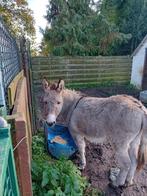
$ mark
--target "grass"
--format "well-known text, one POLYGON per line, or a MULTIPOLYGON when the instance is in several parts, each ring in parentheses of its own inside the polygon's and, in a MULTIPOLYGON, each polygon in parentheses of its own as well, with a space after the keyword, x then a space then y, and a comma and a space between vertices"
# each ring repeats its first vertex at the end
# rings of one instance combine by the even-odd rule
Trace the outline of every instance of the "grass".
POLYGON ((110 88, 122 86, 127 89, 133 90, 137 90, 135 86, 126 81, 124 84, 119 84, 111 80, 109 81, 107 81, 99 83, 85 83, 77 84, 79 83, 75 84, 77 83, 71 84, 67 84, 66 87, 69 88, 77 89, 77 90, 85 88, 107 88, 111 87, 110 88))
POLYGON ((109 87, 114 85, 115 83, 112 81, 105 81, 107 82, 95 83, 85 83, 77 84, 79 83, 75 84, 77 83, 71 84, 66 85, 67 88, 71 88, 79 90, 78 89, 86 88, 90 88, 103 87, 108 87, 109 85, 109 87))

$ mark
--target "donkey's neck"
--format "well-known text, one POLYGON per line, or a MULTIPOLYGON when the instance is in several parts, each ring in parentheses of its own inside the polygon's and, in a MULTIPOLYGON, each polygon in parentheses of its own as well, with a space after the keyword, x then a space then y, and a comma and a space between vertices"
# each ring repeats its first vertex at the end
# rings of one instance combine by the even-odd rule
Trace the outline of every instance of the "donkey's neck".
POLYGON ((63 107, 61 113, 61 115, 64 120, 67 125, 71 116, 75 106, 77 102, 81 96, 81 94, 73 90, 66 89, 62 91, 63 95, 62 93, 63 97, 63 107))

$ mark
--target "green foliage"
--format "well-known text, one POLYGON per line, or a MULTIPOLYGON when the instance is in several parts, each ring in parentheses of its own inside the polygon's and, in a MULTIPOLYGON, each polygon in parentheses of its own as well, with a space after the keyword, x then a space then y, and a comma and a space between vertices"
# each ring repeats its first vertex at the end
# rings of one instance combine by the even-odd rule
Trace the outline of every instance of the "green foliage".
POLYGON ((136 91, 137 92, 141 91, 140 90, 136 88, 137 87, 132 84, 128 83, 127 85, 126 83, 126 89, 131 91, 135 91, 134 92, 136 91))
POLYGON ((101 13, 106 17, 109 22, 115 24, 118 28, 120 33, 128 34, 130 39, 127 40, 127 42, 123 42, 118 45, 116 44, 114 48, 114 54, 129 54, 133 52, 133 51, 138 45, 147 33, 147 0, 121 0, 123 1, 117 0, 103 0, 102 2, 101 9, 101 13))
POLYGON ((42 50, 43 54, 48 55, 65 56, 79 56, 112 55, 122 55, 131 54, 143 38, 147 33, 147 0, 121 0, 102 0, 98 1, 86 0, 78 0, 80 1, 70 0, 65 1, 63 0, 50 0, 47 10, 46 19, 50 25, 43 32, 44 37, 42 43, 42 50))
POLYGON ((34 161, 32 164, 33 170, 32 168, 32 173, 33 177, 32 178, 34 186, 33 187, 34 191, 34 195, 60 195, 83 195, 83 191, 86 185, 85 180, 80 176, 80 172, 77 169, 72 163, 73 162, 65 160, 61 160, 59 161, 58 161, 53 164, 50 163, 46 164, 43 163, 37 164, 34 161))
POLYGON ((88 88, 103 87, 111 87, 115 85, 117 83, 112 80, 106 80, 108 81, 103 82, 105 81, 98 83, 83 83, 79 85, 77 82, 77 84, 75 83, 67 85, 65 86, 68 88, 70 88, 78 90, 84 88, 88 88))
POLYGON ((13 0, 2 0, 0 6, 0 13, 3 18, 4 21, 7 25, 12 34, 18 37, 18 36, 22 35, 32 37, 35 35, 34 20, 32 15, 32 11, 28 8, 28 5, 27 0, 20 0, 17 2, 13 0))
POLYGON ((7 27, 8 27, 11 34, 19 40, 20 37, 24 37, 28 40, 30 41, 30 47, 31 55, 33 56, 37 56, 38 52, 37 47, 35 44, 35 38, 36 40, 35 33, 35 22, 34 20, 32 11, 29 9, 28 5, 27 0, 16 0, 18 1, 10 0, 2 0, 0 6, 0 16, 2 16, 2 18, 7 27))
POLYGON ((119 33, 115 25, 111 24, 103 15, 99 13, 99 7, 94 9, 93 9, 92 5, 92 1, 88 0, 82 0, 78 1, 70 0, 66 1, 60 0, 51 0, 47 11, 46 20, 50 23, 51 27, 47 27, 43 33, 44 37, 42 47, 45 51, 47 55, 49 53, 58 56, 71 56, 69 55, 76 56, 95 56, 100 54, 107 55, 107 48, 117 42, 122 42, 122 40, 126 40, 130 38, 122 33, 119 33))
POLYGON ((42 134, 33 137, 32 149, 33 151, 32 173, 33 189, 33 195, 40 196, 66 196, 70 195, 75 196, 82 196, 87 184, 87 182, 85 178, 81 177, 81 173, 80 172, 74 164, 69 160, 54 160, 49 157, 44 151, 44 140, 42 134))

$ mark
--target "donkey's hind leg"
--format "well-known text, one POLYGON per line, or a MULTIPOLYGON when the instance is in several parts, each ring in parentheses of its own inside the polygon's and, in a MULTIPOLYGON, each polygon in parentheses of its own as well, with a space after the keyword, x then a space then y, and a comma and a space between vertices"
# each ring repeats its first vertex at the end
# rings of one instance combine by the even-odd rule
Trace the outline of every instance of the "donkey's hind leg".
POLYGON ((138 150, 140 142, 141 134, 137 135, 135 139, 131 142, 129 150, 129 155, 131 162, 131 166, 128 173, 126 180, 126 185, 128 186, 133 184, 133 180, 134 176, 137 166, 137 162, 138 150))
POLYGON ((127 147, 122 147, 121 150, 117 151, 117 156, 116 154, 118 162, 118 163, 120 167, 120 171, 118 177, 117 175, 116 182, 115 181, 114 186, 120 187, 118 186, 124 186, 128 172, 130 167, 130 162, 131 164, 128 152, 128 149, 124 149, 127 147))

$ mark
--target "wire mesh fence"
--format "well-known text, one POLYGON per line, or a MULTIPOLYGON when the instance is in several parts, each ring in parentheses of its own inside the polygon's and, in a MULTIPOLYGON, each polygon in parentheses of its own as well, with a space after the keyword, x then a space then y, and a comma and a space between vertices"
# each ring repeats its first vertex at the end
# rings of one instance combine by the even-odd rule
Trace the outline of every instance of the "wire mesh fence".
POLYGON ((18 48, 15 40, 11 35, 8 30, 3 23, 1 17, 0 20, 0 66, 2 71, 3 79, 4 88, 7 88, 10 83, 20 70, 21 69, 20 65, 20 61, 18 48))
MULTIPOLYGON (((7 93, 8 87, 9 85, 18 73, 20 72, 21 68, 20 56, 18 47, 16 41, 12 36, 8 29, 4 24, 1 17, 0 18, 0 115, 5 115, 11 112, 10 111, 8 106, 8 98, 7 93)), ((2 148, 0 151, 0 195, 14 195, 19 196, 18 181, 17 183, 16 173, 12 149, 11 141, 10 128, 7 127, 0 130, 0 144, 2 148)))
POLYGON ((20 72, 21 68, 20 58, 19 51, 16 41, 12 36, 9 31, 7 27, 5 26, 3 21, 1 17, 0 20, 0 65, 1 79, 0 84, 1 82, 1 92, 4 91, 4 93, 0 93, 5 95, 5 98, 0 95, 0 105, 4 105, 5 101, 7 102, 7 88, 16 75, 20 72), (4 98, 5 100, 3 100, 4 98))

